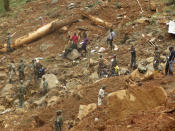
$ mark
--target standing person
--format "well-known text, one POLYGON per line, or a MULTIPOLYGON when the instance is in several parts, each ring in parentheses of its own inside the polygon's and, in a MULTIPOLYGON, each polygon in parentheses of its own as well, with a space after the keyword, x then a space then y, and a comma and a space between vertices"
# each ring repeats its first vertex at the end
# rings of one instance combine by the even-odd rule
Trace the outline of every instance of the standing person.
POLYGON ((165 75, 168 75, 169 73, 169 56, 167 56, 166 61, 165 71, 165 75))
POLYGON ((11 50, 11 38, 15 35, 16 31, 15 33, 11 35, 10 33, 7 33, 6 43, 7 43, 6 49, 7 55, 11 50))
POLYGON ((131 64, 130 65, 132 69, 135 69, 136 67, 136 52, 134 46, 132 44, 131 49, 131 64))
POLYGON ((43 78, 43 92, 42 90, 43 97, 48 91, 48 83, 44 77, 43 78))
POLYGON ((175 54, 174 47, 170 47, 169 50, 170 50, 169 63, 169 74, 172 75, 173 75, 173 65, 175 54))
POLYGON ((59 110, 55 113, 57 113, 57 115, 55 123, 55 131, 62 131, 63 121, 62 115, 62 111, 60 110, 59 110))
POLYGON ((158 50, 158 46, 155 46, 154 58, 153 65, 155 71, 158 71, 159 64, 160 62, 160 51, 158 50))
POLYGON ((109 41, 110 47, 112 51, 113 48, 113 41, 115 34, 116 33, 112 30, 114 29, 110 29, 110 35, 107 41, 109 41))
POLYGON ((19 108, 22 108, 23 102, 24 104, 24 96, 26 91, 25 90, 23 79, 22 81, 21 79, 18 93, 19 103, 19 108))
POLYGON ((104 62, 103 57, 104 56, 100 55, 99 60, 98 71, 97 72, 100 79, 104 74, 104 70, 105 66, 104 62))
POLYGON ((29 66, 30 72, 30 79, 29 77, 31 83, 32 81, 32 80, 34 77, 34 61, 33 59, 29 66))
POLYGON ((25 79, 24 71, 26 66, 25 65, 23 60, 21 60, 18 68, 19 74, 19 81, 22 80, 24 81, 25 79))
POLYGON ((115 71, 115 67, 117 66, 117 62, 116 55, 115 55, 112 60, 111 67, 111 74, 113 75, 117 75, 115 71))
POLYGON ((98 97, 98 106, 101 106, 102 104, 105 93, 104 91, 105 89, 105 85, 102 85, 101 89, 99 90, 98 97))
POLYGON ((72 37, 73 43, 76 49, 77 49, 78 37, 75 32, 74 35, 72 37))
POLYGON ((13 81, 13 77, 15 73, 16 75, 16 71, 14 61, 12 60, 8 67, 9 78, 9 82, 11 85, 13 81))
POLYGON ((86 32, 84 35, 84 39, 82 45, 81 50, 84 50, 85 51, 85 55, 86 57, 87 49, 86 48, 89 40, 88 39, 86 32))

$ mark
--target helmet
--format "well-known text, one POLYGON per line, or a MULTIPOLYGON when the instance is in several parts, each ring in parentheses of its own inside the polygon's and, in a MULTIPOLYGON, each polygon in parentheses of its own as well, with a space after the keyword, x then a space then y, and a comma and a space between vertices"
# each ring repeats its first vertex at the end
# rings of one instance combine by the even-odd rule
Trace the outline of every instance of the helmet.
POLYGON ((62 110, 57 110, 56 113, 62 113, 62 110))

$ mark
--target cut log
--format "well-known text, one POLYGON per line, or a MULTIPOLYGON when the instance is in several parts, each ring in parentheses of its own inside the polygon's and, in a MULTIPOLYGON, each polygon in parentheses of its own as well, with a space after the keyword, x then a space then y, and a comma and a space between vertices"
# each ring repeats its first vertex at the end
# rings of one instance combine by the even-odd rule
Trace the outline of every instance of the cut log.
MULTIPOLYGON (((55 20, 51 22, 46 25, 45 25, 33 32, 26 35, 15 40, 15 41, 12 45, 11 43, 11 48, 18 47, 24 44, 27 44, 36 40, 50 33, 67 25, 69 25, 73 23, 78 21, 81 17, 81 15, 76 15, 78 16, 72 16, 67 18, 63 20, 55 20)), ((4 44, 4 48, 0 49, 0 52, 6 52, 6 44, 4 44)))
POLYGON ((94 24, 102 26, 109 29, 112 28, 112 23, 107 22, 99 18, 86 13, 82 12, 82 15, 87 18, 91 20, 94 24))

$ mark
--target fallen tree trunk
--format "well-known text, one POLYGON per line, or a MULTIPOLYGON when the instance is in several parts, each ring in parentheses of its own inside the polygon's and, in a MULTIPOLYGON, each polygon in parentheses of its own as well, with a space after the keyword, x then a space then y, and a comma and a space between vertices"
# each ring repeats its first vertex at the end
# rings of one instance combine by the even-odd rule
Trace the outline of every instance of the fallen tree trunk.
MULTIPOLYGON (((38 39, 52 32, 65 26, 73 23, 78 21, 79 18, 81 18, 81 15, 76 15, 78 16, 73 16, 69 17, 64 20, 57 20, 53 21, 48 24, 43 26, 35 31, 26 35, 15 40, 15 41, 12 45, 11 43, 11 48, 13 48, 21 46, 21 45, 29 43, 38 39)), ((4 44, 4 48, 0 49, 0 52, 6 52, 6 44, 4 44)))
POLYGON ((82 15, 87 18, 91 20, 91 21, 97 25, 99 25, 109 29, 112 28, 112 23, 107 22, 99 18, 86 13, 82 12, 82 15))

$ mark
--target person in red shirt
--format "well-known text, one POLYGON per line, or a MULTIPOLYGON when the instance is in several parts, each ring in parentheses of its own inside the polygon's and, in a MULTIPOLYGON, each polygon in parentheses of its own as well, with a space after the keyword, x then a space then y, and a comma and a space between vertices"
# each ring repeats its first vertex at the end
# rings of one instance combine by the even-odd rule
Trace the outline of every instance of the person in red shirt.
POLYGON ((75 32, 74 35, 72 37, 73 42, 76 46, 77 49, 78 37, 75 32))

